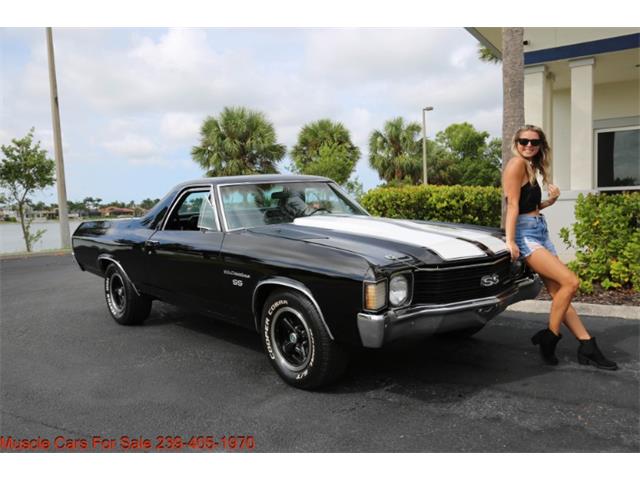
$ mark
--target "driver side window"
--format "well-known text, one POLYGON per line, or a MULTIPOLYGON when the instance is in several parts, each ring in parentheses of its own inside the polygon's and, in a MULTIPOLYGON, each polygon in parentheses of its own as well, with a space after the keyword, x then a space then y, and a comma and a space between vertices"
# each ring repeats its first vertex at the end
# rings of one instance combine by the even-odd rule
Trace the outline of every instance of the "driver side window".
POLYGON ((204 190, 190 191, 182 195, 182 196, 172 211, 165 226, 165 230, 198 231, 202 229, 213 230, 218 230, 215 219, 215 212, 211 203, 210 196, 210 189, 204 190))

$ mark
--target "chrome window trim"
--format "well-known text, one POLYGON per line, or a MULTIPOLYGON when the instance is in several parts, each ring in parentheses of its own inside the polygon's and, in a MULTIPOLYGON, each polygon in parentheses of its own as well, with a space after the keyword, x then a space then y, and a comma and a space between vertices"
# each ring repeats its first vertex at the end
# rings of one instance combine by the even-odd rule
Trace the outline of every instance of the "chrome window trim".
POLYGON ((335 339, 325 320, 324 316, 317 302, 308 288, 294 281, 283 278, 273 278, 271 279, 263 280, 258 283, 254 289, 252 297, 252 309, 255 321, 256 331, 260 332, 260 327, 259 322, 261 314, 255 311, 255 301, 256 295, 260 287, 264 285, 270 284, 286 286, 299 291, 305 295, 313 304, 316 309, 325 328, 331 340, 335 340, 335 339))
MULTIPOLYGON (((165 231, 166 225, 173 212, 184 196, 194 191, 204 191, 209 190, 212 201, 213 199, 213 186, 210 184, 201 184, 199 185, 192 185, 187 187, 180 192, 176 197, 163 221, 161 226, 160 231, 165 231)), ((214 209, 214 216, 216 221, 217 231, 221 232, 220 224, 218 216, 217 207, 213 201, 212 206, 214 209)), ((213 231, 212 229, 207 231, 213 231)))
POLYGON ((230 229, 228 225, 224 205, 222 198, 221 187, 238 186, 272 184, 304 183, 318 183, 327 184, 336 189, 345 197, 352 202, 366 214, 362 216, 371 216, 361 205, 344 192, 340 190, 339 186, 335 182, 319 179, 308 180, 300 179, 291 179, 293 180, 269 181, 236 182, 216 184, 217 194, 221 212, 221 217, 223 221, 225 232, 231 232, 244 230, 248 227, 241 227, 230 229))
POLYGON ((212 184, 211 186, 210 184, 209 195, 207 199, 213 210, 213 217, 214 215, 216 229, 205 227, 198 227, 201 229, 206 231, 215 232, 222 232, 220 225, 214 192, 212 184))
POLYGON ((331 187, 344 197, 356 205, 365 215, 361 216, 372 216, 368 211, 353 198, 349 193, 344 190, 341 186, 334 182, 327 182, 331 187))

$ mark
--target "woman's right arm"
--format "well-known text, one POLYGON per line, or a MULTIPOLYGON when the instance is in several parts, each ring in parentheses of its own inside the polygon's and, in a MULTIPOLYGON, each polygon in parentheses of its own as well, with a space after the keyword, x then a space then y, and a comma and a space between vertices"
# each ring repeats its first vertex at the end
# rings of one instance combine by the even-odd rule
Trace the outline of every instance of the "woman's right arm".
POLYGON ((521 183, 524 173, 524 163, 520 158, 514 157, 508 162, 503 175, 503 188, 504 194, 507 200, 507 207, 505 223, 506 240, 507 246, 511 253, 512 261, 517 260, 520 254, 515 239, 516 222, 519 212, 519 204, 521 183))

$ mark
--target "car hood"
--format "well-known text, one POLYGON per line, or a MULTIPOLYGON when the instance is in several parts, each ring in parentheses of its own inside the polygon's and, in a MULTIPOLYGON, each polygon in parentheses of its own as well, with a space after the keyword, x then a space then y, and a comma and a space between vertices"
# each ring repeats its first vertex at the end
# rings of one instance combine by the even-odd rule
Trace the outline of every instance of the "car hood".
POLYGON ((481 260, 507 251, 506 245, 501 239, 482 229, 460 227, 453 224, 439 224, 410 220, 402 220, 354 215, 318 215, 298 218, 291 224, 278 225, 276 229, 264 230, 260 227, 261 232, 354 252, 364 256, 374 263, 384 265, 406 261, 411 258, 422 263, 437 263, 470 259, 481 260))

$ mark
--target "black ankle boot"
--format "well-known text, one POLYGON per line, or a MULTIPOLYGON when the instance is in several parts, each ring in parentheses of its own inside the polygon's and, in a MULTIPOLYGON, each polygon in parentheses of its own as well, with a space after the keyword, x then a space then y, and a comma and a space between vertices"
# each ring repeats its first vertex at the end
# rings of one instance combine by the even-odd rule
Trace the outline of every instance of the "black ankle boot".
POLYGON ((578 362, 582 365, 593 365, 600 369, 613 370, 619 369, 616 363, 606 358, 599 349, 593 336, 590 340, 580 340, 580 344, 578 350, 578 362))
POLYGON ((547 364, 552 365, 558 365, 558 360, 555 354, 555 349, 558 342, 562 337, 561 333, 557 335, 547 328, 536 333, 531 339, 533 345, 539 345, 542 357, 547 364))

